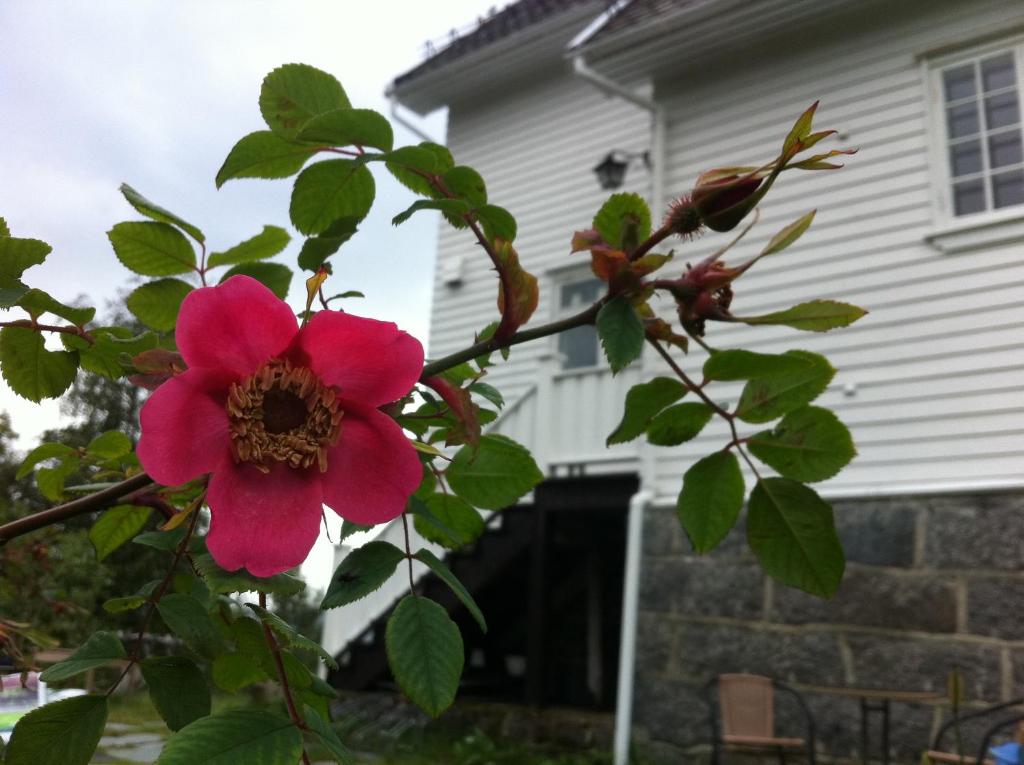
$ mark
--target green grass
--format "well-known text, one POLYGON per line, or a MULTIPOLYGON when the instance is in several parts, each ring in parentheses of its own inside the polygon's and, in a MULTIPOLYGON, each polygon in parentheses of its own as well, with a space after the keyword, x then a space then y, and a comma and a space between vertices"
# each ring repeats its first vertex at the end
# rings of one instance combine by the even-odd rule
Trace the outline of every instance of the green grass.
POLYGON ((7 712, 5 713, 0 713, 0 729, 4 729, 11 728, 24 713, 22 712, 7 712))

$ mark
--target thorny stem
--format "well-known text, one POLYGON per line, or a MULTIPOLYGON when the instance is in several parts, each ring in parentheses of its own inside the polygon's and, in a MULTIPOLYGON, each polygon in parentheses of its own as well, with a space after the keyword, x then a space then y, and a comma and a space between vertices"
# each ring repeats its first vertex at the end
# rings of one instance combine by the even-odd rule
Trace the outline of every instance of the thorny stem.
POLYGON ((633 262, 639 259, 649 252, 655 246, 669 237, 672 233, 672 229, 667 225, 663 226, 653 233, 628 256, 629 261, 633 262))
POLYGON ((13 327, 24 328, 40 332, 46 331, 74 335, 88 342, 90 345, 95 343, 95 339, 89 332, 82 328, 74 325, 56 326, 58 325, 46 325, 27 319, 20 319, 7 322, 0 322, 0 327, 13 327))
POLYGON ((205 243, 200 241, 199 243, 201 250, 201 263, 199 269, 197 270, 200 278, 201 284, 205 287, 207 284, 205 276, 207 269, 206 263, 207 253, 205 243))
MULTIPOLYGON (((288 681, 286 672, 281 655, 281 649, 273 633, 267 624, 261 620, 262 628, 265 640, 273 656, 278 675, 278 679, 281 686, 286 704, 290 717, 297 727, 302 730, 306 729, 306 723, 297 710, 288 681)), ((266 594, 261 592, 259 596, 259 608, 266 610, 267 604, 266 594)), ((304 748, 301 756, 304 765, 310 765, 310 761, 304 748)))
POLYGON ((403 524, 404 536, 405 555, 408 565, 408 573, 410 589, 411 594, 415 596, 415 586, 414 581, 411 549, 407 515, 403 512, 401 516, 403 524))

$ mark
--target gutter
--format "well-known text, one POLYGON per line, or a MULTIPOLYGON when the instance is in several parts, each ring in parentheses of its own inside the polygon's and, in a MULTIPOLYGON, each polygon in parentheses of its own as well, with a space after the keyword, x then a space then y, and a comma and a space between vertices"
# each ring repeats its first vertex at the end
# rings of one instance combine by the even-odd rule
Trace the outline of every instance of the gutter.
POLYGON ((423 141, 440 144, 444 142, 437 140, 401 114, 399 110, 400 103, 393 84, 388 86, 385 92, 385 96, 388 100, 389 104, 389 113, 391 120, 397 123, 412 133, 423 141))
POLYGON ((632 720, 637 625, 643 526, 645 513, 651 507, 654 497, 652 492, 642 489, 630 498, 627 525, 626 554, 622 612, 613 751, 613 765, 628 765, 632 720))

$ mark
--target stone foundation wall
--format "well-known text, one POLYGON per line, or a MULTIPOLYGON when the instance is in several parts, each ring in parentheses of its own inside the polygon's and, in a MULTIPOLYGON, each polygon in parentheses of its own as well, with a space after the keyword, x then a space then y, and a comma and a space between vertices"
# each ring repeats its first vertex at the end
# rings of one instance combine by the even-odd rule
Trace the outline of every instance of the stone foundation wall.
MULTIPOLYGON (((712 555, 694 556, 671 508, 650 510, 645 526, 637 654, 634 726, 656 762, 699 751, 708 741, 707 705, 699 690, 709 678, 724 672, 752 672, 784 680, 804 690, 818 728, 819 752, 838 758, 860 756, 860 709, 858 700, 810 692, 810 686, 844 686, 945 692, 947 674, 955 666, 962 670, 968 702, 976 706, 1024 695, 1024 492, 956 496, 906 497, 835 502, 836 522, 847 556, 847 572, 836 598, 827 602, 783 586, 764 576, 746 545, 742 522, 712 555)), ((891 753, 900 761, 915 762, 949 712, 940 704, 892 704, 891 753)), ((781 735, 804 735, 795 709, 777 697, 776 728, 781 735)), ((964 742, 972 747, 980 740, 967 733, 964 742)), ((873 730, 872 747, 877 747, 881 736, 873 730)))

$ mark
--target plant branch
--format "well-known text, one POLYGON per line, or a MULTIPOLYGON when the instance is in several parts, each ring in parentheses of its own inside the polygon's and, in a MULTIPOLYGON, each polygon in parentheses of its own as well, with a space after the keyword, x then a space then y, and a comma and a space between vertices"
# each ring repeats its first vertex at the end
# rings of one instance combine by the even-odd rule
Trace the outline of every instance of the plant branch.
POLYGON ((154 483, 146 473, 139 473, 115 485, 80 498, 10 522, 0 526, 0 546, 17 537, 45 527, 54 524, 116 504, 120 501, 129 500, 137 493, 142 494, 148 492, 154 483))
POLYGON ((672 233, 672 229, 666 224, 654 232, 630 254, 628 256, 628 260, 632 262, 641 258, 655 246, 669 237, 672 233))
POLYGON ((408 574, 411 594, 415 595, 415 588, 412 563, 413 557, 411 553, 410 539, 407 516, 403 511, 402 517, 404 536, 405 556, 407 560, 408 568, 408 574))
MULTIPOLYGON (((273 656, 279 680, 290 717, 297 727, 302 730, 306 729, 306 723, 298 711, 294 701, 288 681, 286 672, 281 655, 281 649, 270 627, 261 618, 261 624, 265 640, 273 656)), ((266 610, 267 604, 266 594, 261 592, 259 596, 259 608, 266 610)), ((310 761, 304 748, 301 756, 304 765, 310 765, 310 761)))
POLYGON ((47 325, 39 323, 29 319, 22 319, 6 322, 0 322, 0 327, 11 327, 24 328, 40 332, 46 331, 73 335, 79 337, 89 343, 90 345, 95 343, 94 337, 87 331, 75 325, 47 325))

